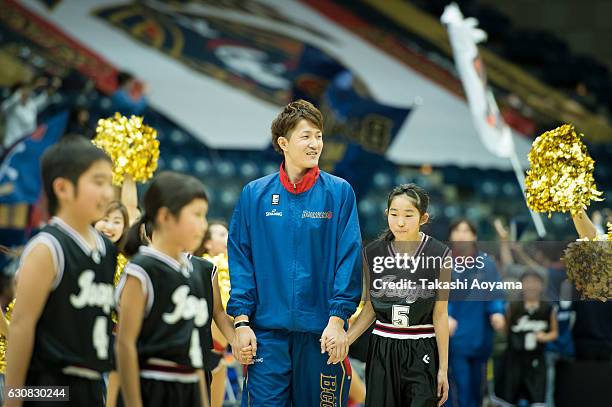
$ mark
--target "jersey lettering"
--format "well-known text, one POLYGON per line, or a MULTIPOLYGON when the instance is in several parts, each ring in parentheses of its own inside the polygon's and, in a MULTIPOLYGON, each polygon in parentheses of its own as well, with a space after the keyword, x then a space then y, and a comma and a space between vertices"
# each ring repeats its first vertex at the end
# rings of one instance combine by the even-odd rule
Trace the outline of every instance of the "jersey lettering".
POLYGON ((105 283, 94 283, 95 274, 94 271, 86 270, 81 273, 78 280, 80 291, 78 295, 70 294, 70 302, 75 308, 80 309, 89 306, 96 306, 102 308, 105 313, 109 314, 114 304, 113 297, 113 285, 105 283))
POLYGON ((189 320, 194 319, 195 326, 202 327, 208 320, 208 306, 206 299, 196 297, 192 295, 189 295, 190 289, 188 285, 181 285, 175 289, 171 297, 175 306, 173 311, 169 313, 164 313, 162 317, 163 321, 169 324, 175 324, 181 319, 189 320))

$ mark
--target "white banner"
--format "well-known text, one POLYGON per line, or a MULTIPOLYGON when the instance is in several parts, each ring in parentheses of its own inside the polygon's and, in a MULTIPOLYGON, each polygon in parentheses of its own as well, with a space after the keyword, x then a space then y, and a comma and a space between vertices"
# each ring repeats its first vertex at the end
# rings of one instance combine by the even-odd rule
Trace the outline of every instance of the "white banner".
POLYGON ((510 128, 505 123, 500 113, 492 92, 487 83, 485 67, 476 44, 486 40, 488 34, 477 28, 478 21, 473 18, 464 18, 458 6, 454 3, 447 6, 441 18, 442 23, 446 25, 453 51, 456 66, 466 94, 474 123, 484 145, 491 153, 503 158, 509 158, 513 148, 510 128))

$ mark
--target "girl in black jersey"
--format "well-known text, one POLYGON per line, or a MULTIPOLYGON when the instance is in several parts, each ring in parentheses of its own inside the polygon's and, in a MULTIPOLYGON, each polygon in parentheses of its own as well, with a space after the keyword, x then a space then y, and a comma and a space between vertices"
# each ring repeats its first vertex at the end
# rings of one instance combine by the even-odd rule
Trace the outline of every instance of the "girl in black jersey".
MULTIPOLYGON (((70 404, 76 406, 103 406, 103 388, 101 374, 110 370, 110 356, 109 341, 113 303, 113 276, 116 264, 116 248, 92 228, 91 224, 102 217, 112 195, 112 169, 110 157, 81 136, 68 136, 45 152, 41 161, 42 180, 49 211, 54 217, 28 244, 23 254, 17 277, 17 300, 14 307, 9 332, 10 345, 7 356, 7 389, 18 389, 24 386, 69 386, 70 404)), ((21 400, 10 396, 5 405, 21 405, 21 400)))
MULTIPOLYGON (((132 223, 136 221, 140 215, 138 204, 137 188, 134 180, 129 174, 125 174, 121 189, 121 200, 113 200, 107 207, 103 218, 97 221, 94 226, 97 230, 109 239, 116 247, 119 251, 117 259, 117 267, 115 271, 114 282, 116 287, 127 263, 126 252, 137 252, 138 248, 125 247, 125 243, 127 239, 128 232, 132 223)), ((117 316, 115 311, 113 314, 113 334, 110 339, 113 352, 111 352, 113 369, 105 378, 106 390, 106 407, 115 407, 119 388, 119 381, 114 358, 114 342, 116 331, 117 316)), ((146 233, 143 228, 142 233, 146 233)))
POLYGON ((529 270, 521 275, 522 291, 522 301, 512 302, 507 308, 508 333, 507 331, 508 345, 502 360, 499 377, 495 377, 495 395, 500 405, 516 405, 521 399, 525 399, 532 407, 546 405, 547 374, 545 356, 545 348, 547 343, 556 340, 558 335, 558 325, 556 315, 556 311, 551 303, 541 300, 544 284, 543 277, 535 271, 529 270))
POLYGON ((201 278, 194 278, 194 265, 185 253, 196 249, 202 239, 206 224, 208 201, 203 185, 193 177, 167 172, 155 177, 144 197, 144 212, 140 221, 133 225, 129 237, 138 236, 143 223, 152 228, 155 237, 148 247, 142 246, 137 254, 133 256, 127 266, 117 289, 119 300, 119 327, 117 337, 117 358, 120 383, 123 405, 134 406, 196 406, 207 405, 208 396, 200 391, 196 369, 204 365, 199 331, 209 320, 209 308, 201 278))
POLYGON ((363 332, 375 322, 370 341, 366 367, 366 406, 378 407, 409 406, 441 406, 446 401, 448 393, 448 381, 447 376, 449 339, 447 305, 447 293, 421 285, 438 281, 448 281, 450 274, 448 263, 450 251, 447 246, 420 231, 420 226, 428 221, 428 195, 423 189, 413 184, 404 184, 393 189, 389 195, 386 213, 389 228, 380 239, 368 245, 364 250, 364 266, 369 268, 366 273, 368 284, 365 306, 348 331, 349 343, 353 343, 363 332), (391 267, 390 262, 383 271, 384 259, 405 259, 409 261, 391 267), (390 284, 401 282, 406 283, 406 287, 390 284), (421 258, 418 263, 412 260, 421 258))

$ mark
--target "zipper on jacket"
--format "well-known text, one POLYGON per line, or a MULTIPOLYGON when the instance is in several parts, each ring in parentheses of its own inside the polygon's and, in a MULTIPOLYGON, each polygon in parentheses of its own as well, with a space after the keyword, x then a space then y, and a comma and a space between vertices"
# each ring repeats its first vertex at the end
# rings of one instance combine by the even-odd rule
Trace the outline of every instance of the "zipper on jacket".
MULTIPOLYGON (((293 260, 292 265, 292 289, 291 312, 291 329, 294 330, 296 326, 295 321, 296 300, 297 260, 297 250, 296 225, 298 221, 297 216, 297 195, 295 195, 290 197, 291 224, 292 250, 292 256, 293 260)), ((294 184, 294 189, 296 188, 296 184, 294 184)))

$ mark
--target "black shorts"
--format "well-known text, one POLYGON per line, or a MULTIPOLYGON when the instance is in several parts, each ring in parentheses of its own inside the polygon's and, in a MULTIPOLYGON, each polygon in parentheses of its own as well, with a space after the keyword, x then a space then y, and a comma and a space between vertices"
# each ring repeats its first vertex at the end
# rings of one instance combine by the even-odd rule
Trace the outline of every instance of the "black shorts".
POLYGON ((546 403, 546 386, 547 376, 545 359, 544 354, 508 351, 503 356, 502 363, 498 376, 495 380, 495 393, 496 397, 508 403, 515 404, 521 399, 525 399, 530 403, 546 403))
POLYGON ((219 366, 224 356, 223 353, 220 353, 217 351, 211 349, 206 351, 205 365, 205 369, 212 372, 216 370, 219 366))
POLYGON ((69 386, 69 401, 52 401, 44 402, 24 401, 23 406, 59 406, 57 407, 97 406, 104 407, 104 385, 102 379, 95 380, 68 375, 59 372, 29 371, 27 375, 25 385, 28 386, 69 386))
POLYGON ((398 406, 421 407, 436 407, 438 402, 437 391, 438 353, 436 338, 404 339, 395 339, 372 334, 370 338, 370 343, 366 367, 366 407, 393 407, 398 406))
MULTIPOLYGON (((200 392, 198 383, 185 383, 157 380, 140 378, 141 394, 143 406, 151 407, 186 406, 201 407, 201 403, 200 392)), ((125 406, 122 396, 120 391, 117 401, 117 406, 121 407, 125 406)))

